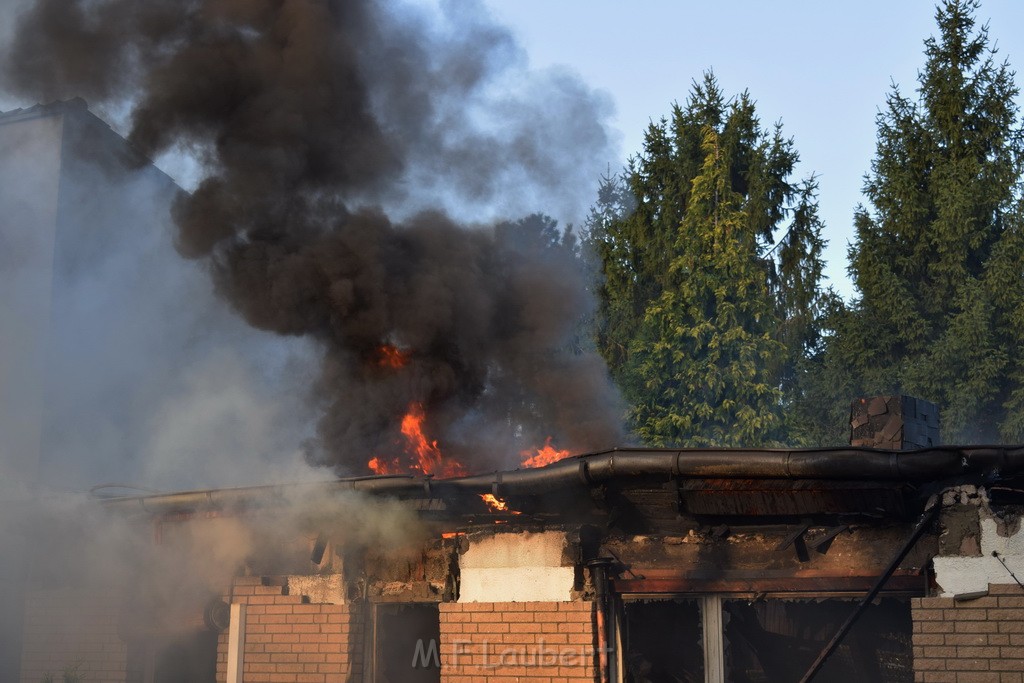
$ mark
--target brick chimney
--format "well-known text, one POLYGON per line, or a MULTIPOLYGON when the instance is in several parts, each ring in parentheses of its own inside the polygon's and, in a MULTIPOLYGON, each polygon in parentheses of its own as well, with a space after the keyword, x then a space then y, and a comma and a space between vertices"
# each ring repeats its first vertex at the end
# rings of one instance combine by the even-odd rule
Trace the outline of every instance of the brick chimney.
POLYGON ((939 445, 939 411, 936 404, 909 396, 901 395, 877 396, 857 399, 852 402, 850 423, 851 427, 850 445, 891 450, 908 450, 939 445))

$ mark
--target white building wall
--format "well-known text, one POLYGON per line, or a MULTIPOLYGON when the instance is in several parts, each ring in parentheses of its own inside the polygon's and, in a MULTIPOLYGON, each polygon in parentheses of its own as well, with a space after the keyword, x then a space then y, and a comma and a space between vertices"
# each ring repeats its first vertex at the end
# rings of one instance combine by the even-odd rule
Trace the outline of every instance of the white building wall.
POLYGON ((471 547, 460 557, 460 585, 459 602, 528 602, 532 601, 555 602, 570 601, 574 582, 574 566, 565 566, 564 555, 568 540, 565 533, 552 531, 539 533, 502 533, 469 542, 471 547))
POLYGON ((949 597, 988 590, 989 584, 1012 584, 1016 582, 1011 572, 1024 581, 1024 529, 1019 528, 1013 533, 999 533, 999 525, 983 508, 979 508, 981 535, 979 541, 981 552, 980 556, 967 557, 961 556, 940 556, 933 559, 936 580, 941 589, 941 597, 949 597))

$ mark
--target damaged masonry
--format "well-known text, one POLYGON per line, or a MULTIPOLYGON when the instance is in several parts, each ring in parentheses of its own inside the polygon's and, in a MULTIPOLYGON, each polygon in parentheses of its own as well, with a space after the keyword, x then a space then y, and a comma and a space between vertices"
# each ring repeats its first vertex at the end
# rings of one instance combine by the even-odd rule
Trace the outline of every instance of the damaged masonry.
MULTIPOLYGON (((986 672, 992 681, 1023 666, 1024 590, 1014 577, 1024 575, 1018 508, 1024 499, 1024 447, 929 447, 900 450, 921 434, 929 440, 930 404, 893 396, 854 403, 853 438, 887 439, 894 448, 857 447, 813 450, 619 450, 569 457, 544 467, 446 479, 416 476, 375 476, 316 483, 113 498, 101 503, 107 513, 147 530, 154 546, 203 535, 203 528, 241 520, 262 534, 278 520, 301 518, 292 539, 276 538, 274 555, 247 555, 213 595, 199 594, 173 619, 150 612, 146 596, 104 595, 93 604, 114 625, 106 632, 94 620, 88 640, 67 639, 65 657, 89 669, 89 681, 470 681, 486 679, 604 681, 912 681, 933 670, 986 672), (357 507, 393 504, 419 528, 401 548, 360 538, 346 527, 362 525, 357 507)), ((34 661, 33 638, 46 633, 47 619, 61 619, 60 589, 40 589, 27 602, 23 681, 38 681, 45 662, 34 661)))

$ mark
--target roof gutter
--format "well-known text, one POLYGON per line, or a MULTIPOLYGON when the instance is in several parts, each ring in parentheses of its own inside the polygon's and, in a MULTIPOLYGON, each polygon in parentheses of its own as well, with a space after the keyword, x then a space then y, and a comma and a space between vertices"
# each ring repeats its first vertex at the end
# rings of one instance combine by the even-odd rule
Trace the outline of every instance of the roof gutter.
POLYGON ((448 479, 409 475, 348 478, 322 482, 223 489, 105 499, 103 505, 120 510, 140 509, 149 515, 203 509, 231 509, 287 503, 304 494, 355 492, 381 496, 414 497, 491 493, 497 496, 530 495, 574 487, 587 489, 615 480, 654 476, 687 478, 812 479, 863 481, 877 480, 923 482, 969 477, 987 480, 1024 472, 1024 446, 948 446, 908 451, 891 451, 851 447, 791 450, 779 449, 617 449, 567 458, 546 467, 513 470, 448 479))

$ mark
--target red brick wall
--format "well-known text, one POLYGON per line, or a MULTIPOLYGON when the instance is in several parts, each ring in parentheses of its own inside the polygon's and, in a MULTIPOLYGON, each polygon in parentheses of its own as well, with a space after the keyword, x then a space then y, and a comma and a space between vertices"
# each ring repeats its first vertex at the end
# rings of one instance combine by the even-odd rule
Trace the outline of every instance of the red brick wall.
POLYGON ((117 632, 119 602, 113 596, 86 590, 49 590, 31 592, 26 596, 22 648, 22 683, 40 683, 47 674, 53 675, 55 681, 60 681, 62 673, 69 667, 81 674, 88 683, 123 683, 126 678, 127 649, 117 632))
POLYGON ((595 645, 591 602, 527 602, 522 603, 441 603, 440 608, 440 650, 442 669, 441 683, 475 683, 482 680, 495 681, 521 681, 540 680, 564 683, 595 680, 595 645))
POLYGON ((1024 683, 1024 590, 1015 585, 991 585, 988 597, 958 602, 950 598, 912 598, 913 637, 915 680, 922 683, 1024 683))
MULTIPOLYGON (((358 614, 347 605, 309 604, 300 595, 284 595, 282 586, 264 584, 260 577, 243 577, 236 580, 232 600, 247 604, 246 630, 243 673, 246 683, 344 683, 352 675, 361 675, 363 642, 361 621, 358 614)), ((220 635, 217 660, 217 681, 223 683, 226 679, 228 631, 220 635)))

